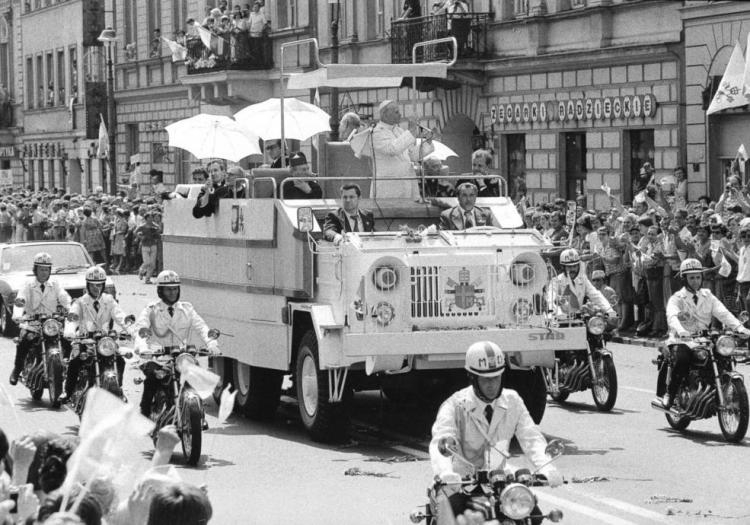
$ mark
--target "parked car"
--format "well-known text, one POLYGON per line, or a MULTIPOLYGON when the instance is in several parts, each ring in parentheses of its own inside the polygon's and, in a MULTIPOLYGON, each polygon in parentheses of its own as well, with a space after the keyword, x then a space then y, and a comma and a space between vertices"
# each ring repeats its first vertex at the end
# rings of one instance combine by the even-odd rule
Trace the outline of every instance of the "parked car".
MULTIPOLYGON (((51 255, 53 263, 51 278, 57 280, 74 299, 85 294, 85 271, 94 264, 83 244, 72 242, 53 242, 31 242, 0 244, 0 332, 7 336, 14 336, 19 328, 12 320, 13 304, 19 290, 25 281, 33 276, 33 256, 40 252, 46 252, 51 255)), ((108 277, 104 290, 116 297, 116 290, 113 281, 108 277)))

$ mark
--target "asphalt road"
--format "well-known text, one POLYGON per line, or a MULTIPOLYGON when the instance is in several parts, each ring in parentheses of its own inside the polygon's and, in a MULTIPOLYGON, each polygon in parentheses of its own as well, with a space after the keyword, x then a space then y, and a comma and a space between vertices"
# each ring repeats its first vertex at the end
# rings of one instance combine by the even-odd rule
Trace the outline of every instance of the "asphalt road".
MULTIPOLYGON (((216 524, 269 524, 299 522, 310 524, 407 524, 410 511, 425 502, 425 490, 432 477, 425 453, 435 408, 408 404, 399 405, 386 402, 375 393, 359 393, 354 399, 355 424, 349 442, 335 447, 313 443, 306 437, 292 400, 286 397, 275 422, 260 424, 233 414, 223 426, 218 424, 214 402, 207 401, 209 430, 205 433, 202 460, 198 469, 183 465, 179 445, 172 461, 185 481, 208 485, 216 524)), ((684 435, 669 428, 663 415, 650 408, 656 372, 651 362, 656 350, 650 348, 612 344, 621 389, 613 412, 597 413, 589 392, 573 394, 565 405, 549 404, 541 428, 548 437, 566 441, 566 454, 556 463, 570 483, 558 489, 537 489, 543 511, 558 507, 566 514, 563 522, 577 525, 671 523, 750 523, 750 503, 745 490, 750 464, 747 438, 740 444, 725 444, 716 419, 692 423, 684 435)), ((0 338, 0 379, 14 400, 15 407, 0 406, 0 426, 12 437, 41 427, 65 434, 76 434, 78 423, 76 415, 67 409, 51 410, 46 401, 34 403, 25 387, 6 384, 15 350, 11 341, 0 338)), ((131 275, 114 278, 125 310, 136 314, 155 294, 155 286, 144 285, 131 275)), ((139 440, 132 462, 145 470, 152 450, 149 438, 139 440)), ((132 382, 141 373, 132 367, 127 368, 124 388, 131 402, 138 403, 141 389, 132 382)), ((205 308, 197 298, 182 297, 193 301, 199 312, 205 308)), ((740 364, 740 370, 747 375, 748 367, 740 364)), ((522 456, 512 462, 523 466, 522 456)))

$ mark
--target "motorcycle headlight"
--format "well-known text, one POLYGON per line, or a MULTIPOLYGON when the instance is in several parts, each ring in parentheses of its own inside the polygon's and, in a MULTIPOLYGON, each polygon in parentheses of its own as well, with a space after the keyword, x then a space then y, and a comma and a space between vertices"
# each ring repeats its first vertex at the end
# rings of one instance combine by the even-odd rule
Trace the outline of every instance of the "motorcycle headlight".
POLYGON ((375 269, 372 276, 373 282, 377 289, 381 291, 389 291, 396 287, 398 283, 398 274, 395 268, 388 266, 380 266, 375 269))
POLYGON ((587 328, 590 333, 594 335, 601 335, 604 331, 606 327, 606 321, 602 317, 596 316, 588 320, 587 328))
POLYGON ((698 347, 693 349, 693 355, 695 360, 698 361, 705 361, 708 357, 708 350, 702 347, 698 347))
POLYGON ((58 336, 60 329, 60 323, 53 319, 49 319, 44 322, 42 329, 45 336, 51 337, 58 336))
POLYGON ((175 360, 175 367, 178 372, 182 374, 185 368, 188 364, 192 364, 197 366, 197 361, 195 357, 188 353, 181 353, 175 360))
POLYGON ((536 503, 534 495, 528 487, 518 483, 513 483, 508 486, 501 492, 500 497, 501 511, 509 518, 515 520, 520 520, 529 516, 534 508, 536 503))
POLYGON ((716 343, 716 350, 720 355, 725 356, 730 356, 734 352, 736 348, 736 344, 735 339, 731 336, 726 335, 719 337, 716 343))
POLYGON ((114 355, 118 348, 117 344, 113 339, 108 337, 105 337, 99 340, 97 348, 99 354, 105 357, 108 357, 114 355))
POLYGON ((394 307, 389 303, 384 301, 378 303, 374 309, 373 314, 376 319, 378 324, 382 326, 386 326, 391 323, 395 315, 395 311, 394 307))

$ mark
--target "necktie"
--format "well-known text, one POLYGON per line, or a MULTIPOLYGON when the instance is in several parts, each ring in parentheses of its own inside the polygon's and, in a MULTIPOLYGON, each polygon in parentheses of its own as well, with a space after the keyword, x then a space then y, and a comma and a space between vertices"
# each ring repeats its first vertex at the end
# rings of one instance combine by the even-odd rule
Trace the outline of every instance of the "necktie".
POLYGON ((488 424, 491 423, 492 418, 494 411, 494 410, 492 406, 493 405, 487 404, 484 410, 484 414, 488 424))
POLYGON ((696 306, 697 306, 698 302, 698 298, 697 294, 693 294, 693 301, 696 306))
POLYGON ((98 313, 100 308, 100 305, 98 300, 93 302, 93 306, 96 312, 98 313))
POLYGON ((168 312, 171 318, 174 314, 174 308, 171 306, 168 307, 168 312))
POLYGON ((464 224, 465 230, 474 226, 473 221, 473 215, 471 211, 466 211, 464 214, 464 224))
POLYGON ((40 283, 40 287, 42 294, 44 293, 46 285, 42 283, 41 285, 40 283))
POLYGON ((351 226, 352 224, 352 230, 353 232, 357 232, 359 231, 358 224, 358 218, 355 216, 350 216, 351 226))

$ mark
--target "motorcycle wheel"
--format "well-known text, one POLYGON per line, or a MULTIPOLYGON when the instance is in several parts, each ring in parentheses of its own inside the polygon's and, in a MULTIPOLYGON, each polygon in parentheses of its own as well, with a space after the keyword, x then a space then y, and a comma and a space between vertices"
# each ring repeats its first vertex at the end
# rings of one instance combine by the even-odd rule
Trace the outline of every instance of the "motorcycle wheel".
POLYGON ((320 370, 318 363, 318 344, 314 331, 310 330, 305 333, 300 342, 297 353, 295 382, 297 391, 298 406, 303 424, 314 441, 326 442, 341 441, 346 435, 349 421, 344 397, 340 403, 333 403, 329 401, 328 374, 327 370, 320 370))
POLYGON ((44 388, 37 390, 31 392, 32 398, 35 401, 39 401, 42 399, 44 392, 44 388))
POLYGON ((729 381, 723 386, 725 403, 731 407, 731 412, 727 411, 718 411, 719 422, 722 433, 726 441, 735 443, 741 441, 744 437, 747 431, 750 414, 747 391, 742 380, 735 378, 729 381))
POLYGON ((610 411, 614 405, 617 397, 618 389, 618 383, 616 369, 611 356, 603 356, 593 360, 600 383, 592 385, 592 395, 598 411, 610 411))
POLYGON ((183 393, 181 412, 181 440, 184 456, 187 464, 193 466, 197 465, 200 459, 202 442, 202 409, 200 400, 197 394, 191 389, 186 389, 183 393))
POLYGON ((251 366, 235 361, 233 368, 234 387, 237 391, 235 402, 238 409, 250 419, 263 421, 273 419, 279 404, 283 379, 283 371, 251 366))
POLYGON ((62 392, 64 371, 60 354, 50 355, 47 363, 48 385, 49 395, 51 406, 57 409, 60 405, 59 397, 62 392))

